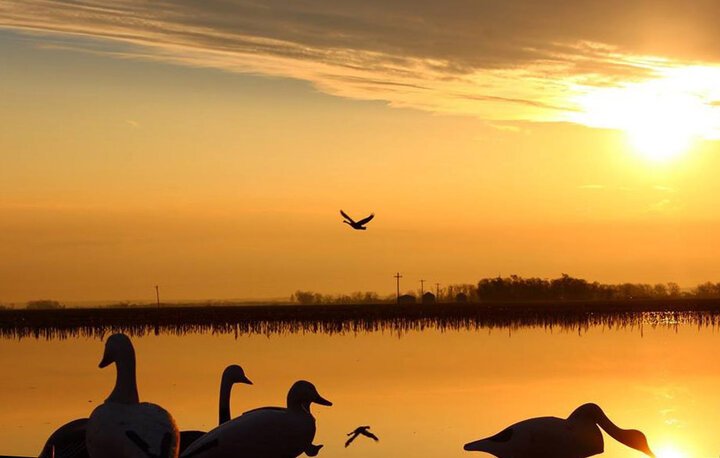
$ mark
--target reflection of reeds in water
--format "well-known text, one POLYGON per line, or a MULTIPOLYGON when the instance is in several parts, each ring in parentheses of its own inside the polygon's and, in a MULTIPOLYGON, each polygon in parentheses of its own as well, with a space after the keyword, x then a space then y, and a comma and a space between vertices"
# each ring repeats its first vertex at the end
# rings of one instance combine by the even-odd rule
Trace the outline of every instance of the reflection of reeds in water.
POLYGON ((720 300, 694 300, 661 301, 592 302, 393 305, 249 306, 241 307, 221 306, 97 309, 29 310, 0 310, 0 336, 7 338, 61 339, 80 336, 101 338, 109 333, 123 332, 133 336, 140 336, 152 333, 182 335, 189 333, 250 334, 321 333, 329 334, 386 331, 399 335, 407 332, 428 329, 446 330, 515 329, 530 327, 581 333, 592 327, 617 328, 637 328, 641 333, 644 326, 676 326, 683 324, 714 327, 720 319, 720 300))

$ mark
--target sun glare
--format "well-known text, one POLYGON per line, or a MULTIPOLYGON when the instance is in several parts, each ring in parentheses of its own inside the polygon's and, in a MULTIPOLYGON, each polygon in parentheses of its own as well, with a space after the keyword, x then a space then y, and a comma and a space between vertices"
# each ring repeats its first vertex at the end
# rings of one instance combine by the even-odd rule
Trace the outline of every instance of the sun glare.
POLYGON ((681 155, 689 150, 695 141, 720 138, 720 67, 685 67, 659 70, 660 77, 645 82, 628 84, 618 87, 600 88, 575 99, 582 111, 572 120, 594 127, 620 129, 626 133, 629 144, 635 152, 651 160, 662 161, 681 155))
POLYGON ((656 458, 687 458, 687 455, 683 452, 672 446, 666 446, 656 451, 656 458))

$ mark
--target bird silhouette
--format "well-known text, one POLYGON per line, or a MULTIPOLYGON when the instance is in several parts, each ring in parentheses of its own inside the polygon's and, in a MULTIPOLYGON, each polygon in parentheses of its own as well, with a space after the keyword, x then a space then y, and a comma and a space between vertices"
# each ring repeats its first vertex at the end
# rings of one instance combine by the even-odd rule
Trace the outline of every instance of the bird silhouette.
POLYGON ((346 219, 342 222, 347 224, 356 230, 366 230, 365 225, 369 222, 374 218, 374 214, 373 214, 359 221, 355 221, 343 211, 341 209, 340 212, 344 219, 346 219))
POLYGON ((371 426, 359 426, 353 431, 346 435, 351 436, 345 443, 345 447, 348 447, 359 435, 363 435, 372 439, 379 442, 379 438, 372 433, 368 431, 371 426))
POLYGON ((494 436, 465 444, 464 450, 484 452, 500 458, 585 458, 604 452, 604 443, 600 427, 612 437, 627 446, 644 453, 650 457, 654 458, 644 434, 636 430, 624 430, 612 423, 596 404, 584 404, 578 408, 566 419, 551 417, 532 418, 512 425, 494 436))
POLYGON ((302 380, 296 382, 290 389, 287 396, 287 408, 267 407, 250 410, 235 418, 220 425, 192 443, 182 454, 182 458, 228 458, 232 457, 255 458, 294 458, 305 452, 317 454, 321 446, 311 445, 316 431, 315 419, 310 411, 310 403, 331 406, 331 402, 321 397, 312 383, 302 380))

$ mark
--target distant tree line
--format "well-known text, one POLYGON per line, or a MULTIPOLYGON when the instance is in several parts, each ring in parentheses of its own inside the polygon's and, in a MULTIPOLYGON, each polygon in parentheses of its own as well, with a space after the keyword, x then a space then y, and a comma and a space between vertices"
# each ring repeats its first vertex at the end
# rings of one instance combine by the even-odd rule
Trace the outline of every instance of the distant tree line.
MULTIPOLYGON (((685 296, 692 297, 699 297, 695 290, 691 293, 682 293, 679 286, 675 283, 643 284, 626 283, 618 284, 603 284, 572 277, 563 273, 562 276, 554 279, 526 278, 514 275, 507 277, 486 278, 479 281, 477 287, 477 298, 481 301, 490 301, 505 300, 514 301, 537 300, 620 300, 677 298, 685 296)), ((720 285, 708 284, 715 287, 713 296, 710 292, 713 288, 705 287, 708 292, 701 297, 720 297, 720 285)))
POLYGON ((27 302, 26 308, 29 310, 46 310, 61 309, 65 308, 64 305, 57 301, 53 300, 35 300, 27 302))
MULTIPOLYGON (((628 300, 651 299, 700 298, 720 298, 720 283, 705 282, 687 291, 682 291, 678 284, 673 282, 652 284, 634 283, 604 284, 562 274, 559 278, 545 279, 533 277, 526 278, 515 275, 504 277, 483 278, 476 284, 452 284, 433 290, 425 290, 435 295, 438 302, 455 302, 459 301, 478 302, 507 301, 553 301, 576 300, 628 300)), ((315 304, 338 304, 391 303, 396 301, 396 295, 382 296, 374 292, 357 292, 350 295, 325 295, 311 291, 298 290, 291 296, 290 300, 304 305, 315 304)), ((405 295, 420 297, 419 291, 411 291, 405 295)))
POLYGON ((297 290, 290 298, 291 302, 296 302, 302 305, 323 304, 350 304, 375 303, 394 302, 396 299, 395 294, 382 297, 377 292, 355 292, 351 294, 325 295, 311 291, 297 290))

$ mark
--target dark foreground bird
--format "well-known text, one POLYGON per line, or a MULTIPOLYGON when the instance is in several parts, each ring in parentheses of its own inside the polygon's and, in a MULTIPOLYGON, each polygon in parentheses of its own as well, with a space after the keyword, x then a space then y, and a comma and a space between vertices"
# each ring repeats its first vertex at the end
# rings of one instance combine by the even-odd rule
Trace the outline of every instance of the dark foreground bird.
POLYGON ((616 440, 653 458, 655 457, 649 447, 645 436, 641 431, 621 429, 611 422, 600 408, 594 404, 585 404, 576 409, 567 419, 552 417, 534 418, 517 423, 491 437, 465 444, 464 450, 484 452, 500 458, 585 458, 602 453, 604 449, 603 437, 600 428, 616 440))
POLYGON ((358 230, 366 230, 365 225, 369 222, 374 218, 374 214, 371 215, 357 222, 347 215, 344 211, 340 210, 340 212, 344 219, 343 223, 350 225, 353 229, 358 230))
POLYGON ((345 447, 348 447, 359 435, 363 435, 372 439, 379 442, 379 438, 372 433, 368 431, 371 426, 361 426, 346 435, 351 436, 345 443, 345 447))

